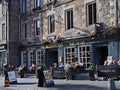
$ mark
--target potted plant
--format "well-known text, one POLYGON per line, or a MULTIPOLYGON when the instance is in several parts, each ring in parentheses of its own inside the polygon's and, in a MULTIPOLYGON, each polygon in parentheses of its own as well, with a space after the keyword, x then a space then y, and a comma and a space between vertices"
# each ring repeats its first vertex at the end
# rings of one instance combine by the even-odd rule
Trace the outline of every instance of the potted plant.
POLYGON ((94 65, 90 65, 88 68, 89 72, 89 76, 91 81, 95 81, 95 75, 94 77, 95 71, 95 66, 94 65))

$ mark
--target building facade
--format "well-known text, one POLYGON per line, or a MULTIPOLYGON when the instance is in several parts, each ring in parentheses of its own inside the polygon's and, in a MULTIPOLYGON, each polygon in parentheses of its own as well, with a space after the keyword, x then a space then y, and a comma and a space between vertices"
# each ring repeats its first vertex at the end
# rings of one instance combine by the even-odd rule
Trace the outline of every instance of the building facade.
MULTIPOLYGON (((6 34, 7 33, 6 28, 7 23, 6 20, 6 13, 7 15, 6 9, 7 9, 6 5, 0 4, 0 69, 2 69, 4 63, 7 63, 6 51, 8 50, 6 50, 7 42, 6 44, 7 39, 6 34)), ((5 1, 4 4, 6 4, 5 1)))
POLYGON ((18 54, 19 50, 18 51, 19 47, 19 1, 17 0, 18 1, 13 0, 6 2, 4 0, 0 2, 0 68, 3 68, 3 65, 6 64, 15 65, 15 66, 19 65, 20 61, 19 63, 20 60, 18 56, 19 56, 19 52, 18 54))
POLYGON ((68 62, 69 61, 75 62, 76 61, 82 61, 87 69, 89 65, 93 64, 102 65, 107 58, 107 56, 113 56, 117 61, 120 57, 120 53, 119 49, 120 47, 119 38, 120 40, 119 33, 119 27, 120 13, 119 15, 120 9, 119 8, 120 1, 116 0, 30 0, 32 1, 26 0, 21 0, 20 5, 21 14, 20 15, 20 44, 21 60, 21 64, 25 64, 29 67, 32 63, 36 65, 41 63, 46 65, 48 67, 52 67, 53 63, 57 62, 58 66, 62 63, 64 64, 68 62))

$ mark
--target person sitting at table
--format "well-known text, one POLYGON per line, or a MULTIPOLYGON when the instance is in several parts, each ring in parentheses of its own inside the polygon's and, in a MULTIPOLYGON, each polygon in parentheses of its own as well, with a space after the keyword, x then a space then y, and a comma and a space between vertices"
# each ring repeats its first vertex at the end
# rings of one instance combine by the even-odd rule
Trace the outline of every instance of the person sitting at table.
POLYGON ((108 65, 108 61, 106 59, 104 62, 104 65, 108 65))
POLYGON ((53 63, 53 67, 57 67, 57 63, 53 63))
POLYGON ((113 59, 110 64, 111 65, 117 65, 117 64, 116 60, 113 59))

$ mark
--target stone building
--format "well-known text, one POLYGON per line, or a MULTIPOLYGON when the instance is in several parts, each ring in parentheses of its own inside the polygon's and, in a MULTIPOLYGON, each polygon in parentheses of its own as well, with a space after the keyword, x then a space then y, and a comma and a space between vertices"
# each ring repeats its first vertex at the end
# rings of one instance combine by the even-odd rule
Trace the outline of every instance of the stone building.
POLYGON ((79 61, 83 62, 86 68, 91 64, 97 64, 102 65, 107 58, 107 56, 114 56, 117 61, 120 57, 120 53, 119 49, 120 47, 119 38, 120 40, 119 33, 120 35, 119 28, 120 17, 119 13, 120 11, 119 7, 120 1, 118 0, 29 0, 21 0, 21 6, 20 4, 21 9, 20 20, 20 29, 21 31, 20 38, 21 64, 25 64, 29 66, 33 63, 37 65, 37 64, 42 63, 46 65, 47 67, 51 67, 55 61, 58 65, 59 67, 60 63, 66 64, 68 60, 69 61, 79 61))
POLYGON ((18 56, 19 56, 18 50, 19 48, 19 1, 17 0, 12 0, 8 2, 5 2, 5 0, 2 0, 0 3, 0 68, 2 68, 4 63, 5 64, 15 65, 15 66, 19 64, 21 62, 19 62, 20 60, 18 56))

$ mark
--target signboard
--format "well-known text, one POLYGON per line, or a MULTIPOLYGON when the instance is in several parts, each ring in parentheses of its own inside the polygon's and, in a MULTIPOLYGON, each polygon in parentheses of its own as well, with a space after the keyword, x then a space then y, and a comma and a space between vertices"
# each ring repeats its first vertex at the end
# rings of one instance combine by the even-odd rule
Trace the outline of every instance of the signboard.
POLYGON ((10 84, 17 83, 17 79, 15 73, 15 71, 9 71, 8 74, 9 82, 10 84))
POLYGON ((45 79, 45 87, 49 87, 54 86, 54 81, 52 77, 51 72, 48 70, 44 70, 46 71, 43 71, 45 79))
POLYGON ((115 77, 120 76, 120 67, 117 65, 107 65, 109 66, 98 65, 97 68, 97 73, 98 77, 115 77))
POLYGON ((65 74, 64 67, 56 67, 54 68, 53 66, 52 71, 52 77, 55 78, 59 79, 64 78, 65 78, 65 74))

